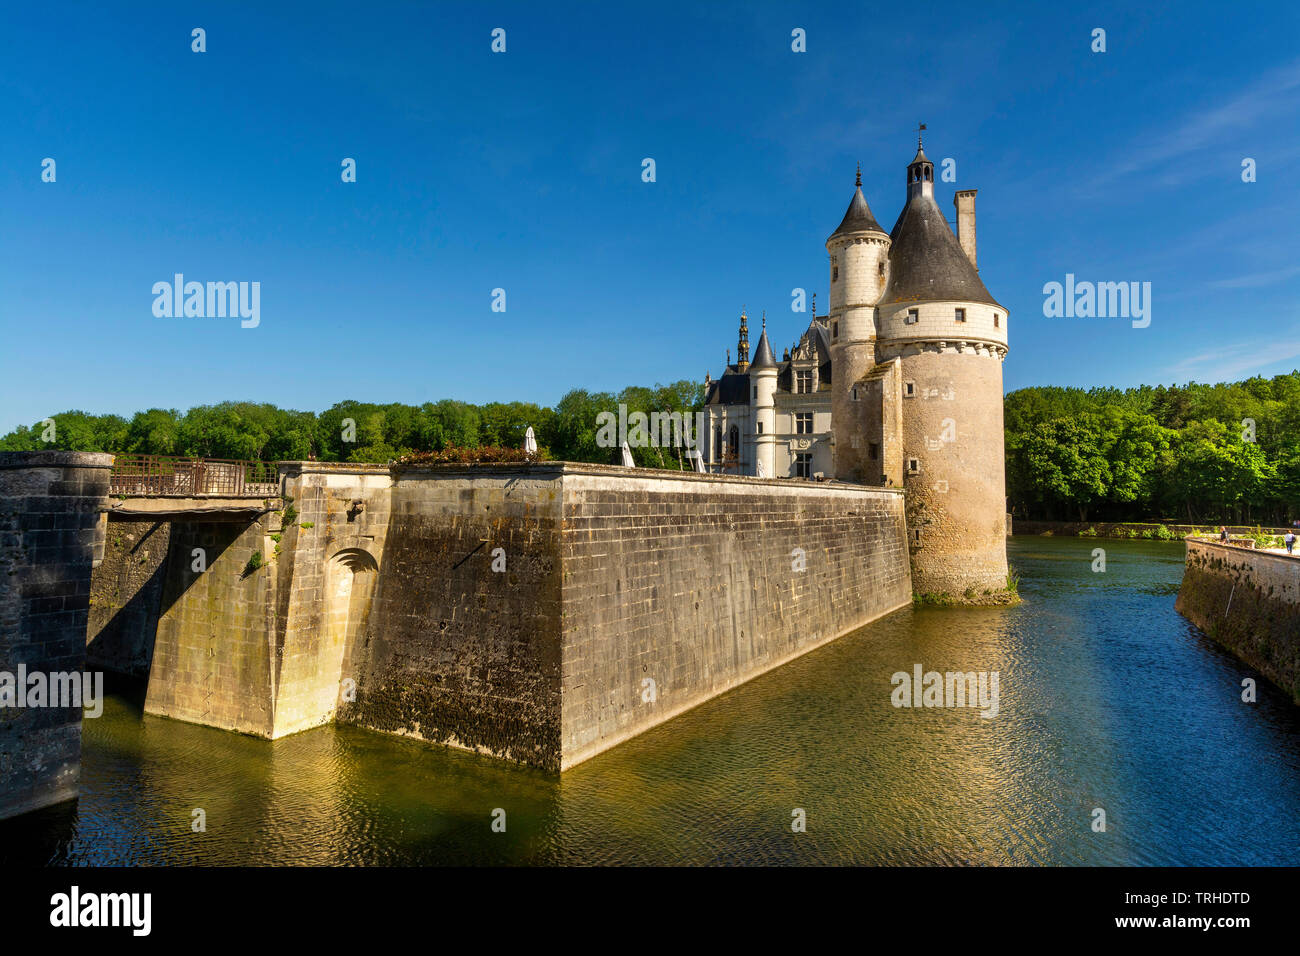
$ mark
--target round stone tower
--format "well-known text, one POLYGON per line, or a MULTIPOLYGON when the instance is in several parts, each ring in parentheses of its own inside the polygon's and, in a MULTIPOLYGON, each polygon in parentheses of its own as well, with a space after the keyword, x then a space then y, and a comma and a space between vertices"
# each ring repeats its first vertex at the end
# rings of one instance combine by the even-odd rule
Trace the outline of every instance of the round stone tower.
MULTIPOLYGON (((876 221, 862 192, 859 166, 854 194, 842 222, 827 241, 831 272, 829 315, 832 367, 832 422, 857 422, 859 410, 853 404, 852 388, 876 363, 876 305, 888 282, 890 238, 876 221)), ((841 480, 862 480, 864 467, 862 442, 853 442, 837 428, 838 434, 833 446, 833 472, 841 480)))
MULTIPOLYGON (((1007 587, 1002 364, 1007 352, 1008 311, 993 299, 980 279, 975 262, 974 191, 961 191, 955 198, 960 238, 954 234, 934 198, 933 168, 918 140, 918 152, 907 168, 907 201, 890 235, 888 281, 877 302, 877 361, 900 358, 904 481, 914 591, 975 598, 1007 587)), ((837 384, 844 381, 837 366, 834 373, 837 384)))
POLYGON ((754 436, 756 473, 760 477, 775 478, 775 449, 776 443, 775 396, 777 389, 779 368, 774 358, 766 332, 764 315, 762 332, 755 350, 753 361, 748 367, 755 411, 756 432, 754 436))

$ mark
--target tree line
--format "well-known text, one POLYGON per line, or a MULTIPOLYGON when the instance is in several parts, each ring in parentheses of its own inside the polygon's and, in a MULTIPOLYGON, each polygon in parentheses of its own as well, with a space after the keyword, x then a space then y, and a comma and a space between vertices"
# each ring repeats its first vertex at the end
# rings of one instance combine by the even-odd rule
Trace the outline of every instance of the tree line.
MULTIPOLYGON (((1284 524, 1300 516, 1300 371, 1267 379, 1258 377, 1232 384, 1107 388, 1032 387, 1012 392, 1004 398, 1008 509, 1019 518, 1051 520, 1213 522, 1284 524)), ((0 451, 56 449, 211 458, 383 462, 416 452, 488 446, 521 447, 527 427, 533 426, 543 456, 561 460, 608 463, 619 461, 619 450, 597 444, 597 416, 626 404, 628 412, 693 412, 703 407, 703 384, 681 381, 665 385, 627 387, 618 393, 571 390, 552 408, 524 402, 473 404, 448 399, 419 405, 343 401, 318 414, 251 402, 227 402, 180 411, 152 409, 126 417, 69 411, 15 430, 0 439, 0 451)), ((634 448, 639 466, 690 468, 672 448, 634 448)))
POLYGON ((1300 371, 1268 378, 1256 377, 1230 384, 1081 389, 1054 387, 1025 388, 1008 394, 1004 401, 1008 505, 1013 514, 1028 519, 1099 521, 1162 521, 1188 523, 1287 524, 1300 516, 1300 371))
MULTIPOLYGON (((667 385, 628 387, 617 393, 571 390, 552 408, 524 402, 473 404, 449 399, 420 405, 342 401, 320 413, 283 409, 268 403, 230 402, 194 407, 183 413, 171 408, 140 411, 129 419, 113 414, 95 415, 73 409, 16 429, 0 439, 0 451, 64 450, 108 452, 120 455, 151 455, 271 461, 302 460, 381 463, 418 452, 491 446, 520 448, 531 425, 543 457, 573 461, 608 463, 621 461, 619 449, 599 447, 596 440, 596 416, 605 411, 616 413, 620 402, 632 411, 695 411, 703 405, 703 384, 681 381, 667 385)), ((639 466, 677 468, 684 466, 672 449, 644 448, 632 450, 639 466)))

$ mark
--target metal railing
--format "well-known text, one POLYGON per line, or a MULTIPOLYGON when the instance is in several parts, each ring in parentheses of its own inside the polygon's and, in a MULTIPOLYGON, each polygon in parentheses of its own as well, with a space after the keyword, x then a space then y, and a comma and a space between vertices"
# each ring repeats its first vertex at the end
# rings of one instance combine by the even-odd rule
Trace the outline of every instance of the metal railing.
POLYGON ((278 470, 275 462, 197 458, 176 458, 160 456, 117 456, 110 472, 110 495, 196 495, 200 494, 257 497, 273 496, 279 493, 278 470))

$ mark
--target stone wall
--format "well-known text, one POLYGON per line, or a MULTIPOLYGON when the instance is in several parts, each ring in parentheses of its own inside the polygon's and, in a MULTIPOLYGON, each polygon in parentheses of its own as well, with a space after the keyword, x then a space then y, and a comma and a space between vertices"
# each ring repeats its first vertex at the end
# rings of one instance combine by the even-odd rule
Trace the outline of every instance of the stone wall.
MULTIPOLYGON (((107 502, 110 455, 64 452, 0 453, 0 671, 16 679, 20 666, 29 672, 80 674, 84 666, 92 565, 102 536, 99 523, 107 502)), ((0 710, 0 819, 75 797, 78 793, 82 707, 16 707, 10 699, 0 710)))
POLYGON ((103 560, 93 570, 87 637, 87 664, 92 667, 143 678, 149 676, 171 533, 171 521, 159 519, 121 519, 106 514, 107 520, 103 560))
POLYGON ((438 467, 396 471, 384 559, 357 665, 357 700, 340 708, 339 721, 485 752, 552 770, 560 769, 560 502, 563 465, 438 467))
POLYGON ((555 771, 567 768, 808 650, 911 602, 901 492, 842 485, 627 470, 604 466, 542 464, 407 469, 396 472, 384 557, 367 622, 352 662, 358 685, 356 701, 340 705, 339 721, 463 747, 555 771))
POLYGON ((1300 558, 1188 538, 1185 571, 1175 608, 1204 632, 1265 675, 1300 703, 1300 558))
POLYGON ((273 653, 275 634, 276 579, 268 545, 269 521, 266 515, 253 521, 176 521, 172 523, 170 557, 167 562, 145 708, 148 713, 261 736, 273 736, 273 653), (195 571, 195 549, 201 551, 206 570, 195 571), (250 567, 255 552, 267 563, 255 570, 250 567))
POLYGON ((118 630, 156 620, 146 708, 149 713, 276 738, 333 720, 480 751, 557 772, 911 601, 901 490, 830 483, 662 472, 559 463, 422 467, 293 463, 282 465, 280 509, 251 517, 179 516, 170 526, 166 561, 157 558, 145 521, 114 521, 98 587, 108 619, 95 634, 106 658, 141 667, 148 638, 104 640, 118 630))
POLYGON ((282 524, 281 554, 277 561, 279 593, 277 641, 274 737, 318 726, 333 720, 343 692, 342 681, 357 670, 352 656, 365 648, 367 625, 384 555, 389 526, 392 480, 387 465, 306 463, 284 465, 284 494, 297 515, 282 524))
POLYGON ((282 465, 280 509, 253 518, 172 521, 170 556, 166 563, 145 709, 149 713, 270 738, 280 737, 326 723, 334 718, 345 667, 365 623, 388 522, 389 476, 387 466, 305 463, 282 465), (202 550, 206 570, 194 571, 194 549, 202 550))
POLYGON ((566 768, 822 644, 911 603, 901 492, 838 484, 704 476, 670 477, 572 466, 564 474, 562 745, 566 768))

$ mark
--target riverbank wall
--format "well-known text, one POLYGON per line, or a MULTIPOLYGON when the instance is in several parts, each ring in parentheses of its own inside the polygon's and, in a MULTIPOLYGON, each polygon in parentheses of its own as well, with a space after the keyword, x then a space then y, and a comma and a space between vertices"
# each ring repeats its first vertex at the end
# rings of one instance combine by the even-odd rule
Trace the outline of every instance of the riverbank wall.
POLYGON ((339 721, 477 750, 554 771, 567 768, 830 640, 910 603, 911 595, 901 492, 844 485, 681 473, 651 473, 601 466, 545 463, 525 466, 442 466, 396 472, 386 551, 358 663, 356 699, 339 707, 339 721))
POLYGON ((139 516, 111 518, 108 555, 93 577, 92 655, 110 669, 149 674, 146 712, 270 738, 334 721, 474 750, 552 771, 563 770, 764 672, 912 602, 902 491, 835 483, 751 478, 560 463, 400 466, 283 463, 279 499, 258 513, 180 517, 161 528, 139 516))
POLYGON ((79 785, 86 637, 92 567, 103 549, 103 516, 107 499, 110 455, 54 451, 0 454, 0 819, 77 797, 79 785))
POLYGON ((1186 568, 1175 608, 1196 626, 1300 702, 1300 556, 1292 556, 1227 545, 1211 540, 1187 539, 1186 568))

